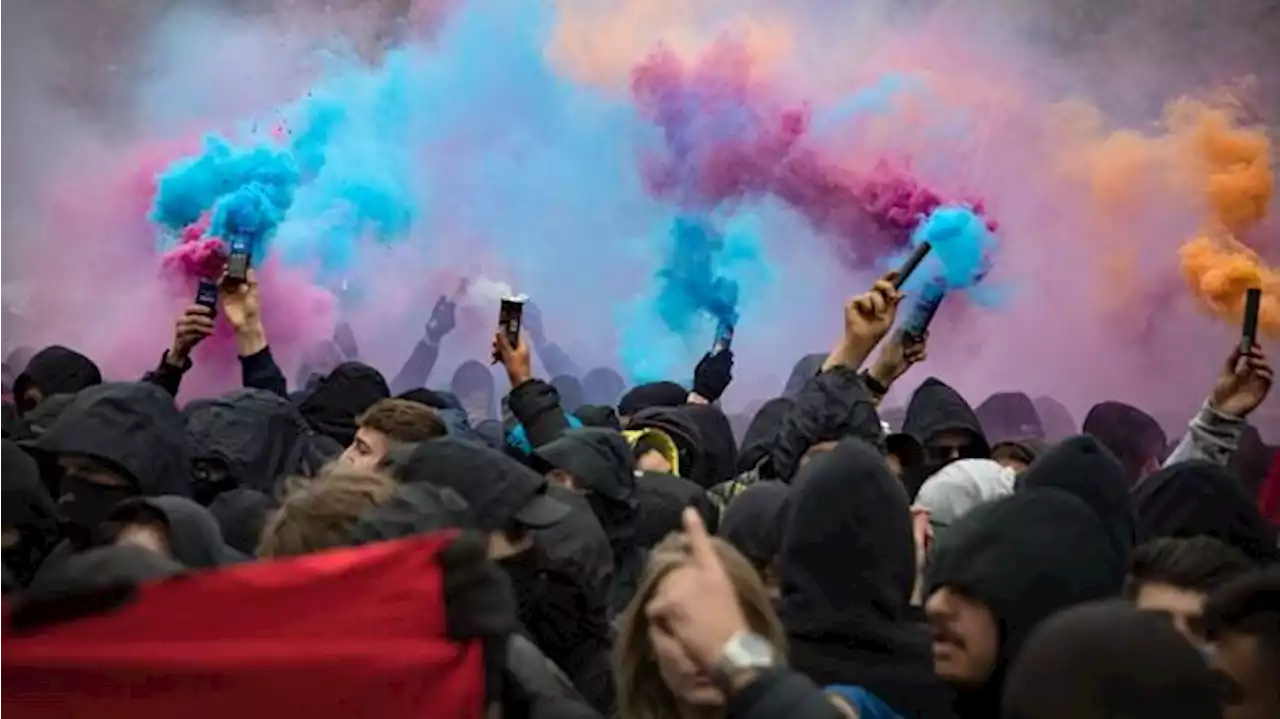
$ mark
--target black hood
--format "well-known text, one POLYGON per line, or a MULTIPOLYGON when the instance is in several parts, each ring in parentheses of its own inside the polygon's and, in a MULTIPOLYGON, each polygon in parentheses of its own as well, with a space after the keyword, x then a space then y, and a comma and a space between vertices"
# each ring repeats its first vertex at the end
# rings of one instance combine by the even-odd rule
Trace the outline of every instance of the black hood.
POLYGON ((687 507, 695 507, 703 517, 709 529, 714 530, 718 513, 699 485, 687 479, 666 473, 642 472, 636 482, 639 513, 637 542, 644 547, 653 547, 670 533, 681 531, 683 510, 687 507))
POLYGON ((553 510, 563 518, 567 508, 557 502, 552 502, 553 507, 545 507, 548 481, 536 472, 499 451, 476 443, 445 436, 403 448, 389 454, 385 464, 399 480, 406 483, 426 482, 444 488, 450 488, 466 501, 479 529, 490 532, 519 517, 532 503, 542 503, 544 509, 553 510))
POLYGON ((346 359, 343 352, 334 340, 322 340, 310 346, 303 357, 295 378, 295 385, 303 388, 310 389, 324 377, 328 375, 346 359))
POLYGON ((845 439, 831 451, 813 458, 794 478, 780 560, 782 595, 781 617, 788 634, 791 666, 811 677, 818 685, 847 684, 862 686, 904 716, 945 716, 951 693, 933 674, 927 633, 905 619, 915 574, 912 522, 904 489, 890 472, 881 454, 871 445, 856 439, 845 439))
POLYGON ((610 500, 634 506, 635 485, 634 462, 630 446, 622 435, 615 431, 597 428, 585 427, 565 431, 557 439, 536 449, 532 458, 535 468, 545 473, 553 468, 561 469, 575 475, 582 484, 581 488, 610 500))
POLYGON ((327 437, 322 437, 311 430, 297 407, 274 393, 256 389, 239 389, 217 398, 194 401, 184 409, 191 454, 194 461, 215 460, 227 466, 231 486, 242 486, 269 494, 274 493, 278 480, 293 474, 313 476, 323 464, 340 453, 342 448, 327 437))
POLYGON ((908 405, 902 431, 913 436, 923 445, 928 446, 936 434, 946 431, 965 431, 972 435, 974 443, 971 453, 966 454, 968 458, 989 458, 990 448, 976 413, 957 391, 937 378, 931 377, 923 382, 913 395, 908 405))
POLYGON ((489 368, 476 360, 468 360, 458 367, 451 380, 450 389, 451 393, 459 399, 482 393, 484 397, 484 419, 498 419, 499 415, 496 403, 496 393, 494 380, 489 368))
POLYGON ((668 381, 663 381, 644 384, 634 387, 623 395, 618 403, 618 413, 624 417, 631 417, 646 409, 679 407, 687 402, 689 391, 677 383, 668 381))
POLYGON ((551 385, 555 388, 560 399, 560 403, 565 412, 574 413, 584 402, 584 394, 582 386, 578 379, 571 375, 557 375, 551 379, 551 385))
POLYGON ((344 362, 316 384, 301 402, 299 408, 304 419, 318 433, 328 437, 343 447, 350 445, 356 433, 355 421, 358 416, 379 400, 391 397, 385 378, 373 367, 359 362, 344 362))
POLYGON ((236 488, 218 495, 209 506, 209 510, 218 523, 220 530, 227 545, 237 551, 248 556, 256 554, 258 544, 269 513, 276 508, 277 504, 271 497, 260 491, 244 488, 236 488))
POLYGON ((44 348, 33 356, 25 368, 14 381, 13 395, 21 412, 33 408, 24 404, 24 396, 30 388, 37 388, 43 397, 66 393, 73 394, 85 388, 102 383, 102 376, 96 364, 86 356, 66 347, 54 345, 44 348))
POLYGON ((1031 631, 1043 620, 1057 611, 1085 602, 1119 596, 1128 566, 1117 553, 1096 511, 1076 496, 1055 488, 1042 487, 1020 491, 1011 496, 978 507, 963 516, 935 540, 925 575, 926 597, 943 586, 953 587, 986 604, 996 619, 1001 632, 997 665, 987 685, 966 694, 969 716, 998 716, 998 704, 1005 673, 1031 631))
POLYGON ((1187 537, 1205 535, 1216 538, 1240 550, 1255 561, 1266 564, 1280 561, 1276 531, 1261 516, 1255 500, 1246 493, 1240 480, 1226 469, 1207 461, 1193 460, 1171 465, 1145 479, 1135 488, 1133 497, 1143 541, 1159 537, 1187 537))
POLYGON ((1044 432, 1039 415, 1030 397, 1022 392, 1006 392, 992 395, 978 406, 975 413, 979 421, 984 435, 989 442, 994 443, 1012 440, 1044 439, 1044 432))
POLYGON ((1101 402, 1091 408, 1086 417, 1082 429, 1083 433, 1094 436, 1116 456, 1125 467, 1131 485, 1135 485, 1141 478, 1143 467, 1149 460, 1163 457, 1167 442, 1167 437, 1157 421, 1152 416, 1133 406, 1118 402, 1101 402))
POLYGON ((169 547, 172 558, 188 569, 210 568, 239 559, 225 546, 218 522, 208 510, 191 500, 183 497, 163 496, 142 498, 128 501, 116 507, 111 516, 111 521, 126 522, 136 520, 140 515, 153 517, 162 521, 166 528, 169 547))
POLYGON ((667 434, 675 443, 680 453, 680 472, 682 476, 697 481, 703 454, 703 442, 698 426, 689 415, 682 411, 683 407, 651 407, 636 413, 631 419, 628 430, 657 429, 667 434))
POLYGON ((60 537, 56 504, 42 481, 35 460, 12 441, 4 440, 2 452, 2 502, 0 506, 3 516, 3 527, 7 536, 10 531, 17 531, 17 541, 4 549, 4 563, 20 585, 28 584, 43 560, 58 542, 60 537))
POLYGON ((1034 399, 1033 403, 1040 418, 1046 441, 1055 442, 1080 432, 1081 430, 1068 409, 1058 401, 1048 396, 1041 396, 1034 399))
POLYGON ((172 396, 154 384, 135 382, 101 384, 81 391, 59 418, 36 442, 38 450, 55 454, 80 454, 108 462, 126 473, 140 494, 148 496, 174 495, 189 496, 191 473, 184 418, 175 406, 172 396))
POLYGON ((1095 439, 1088 436, 1076 436, 1060 443, 1042 454, 1017 481, 1018 491, 1040 487, 1051 487, 1070 493, 1091 507, 1103 522, 1115 550, 1126 562, 1137 537, 1137 520, 1124 468, 1116 457, 1095 439))
POLYGON ((1136 609, 1129 601, 1092 602, 1063 612, 1044 622, 1029 639, 1009 674, 1000 716, 1006 719, 1076 719, 1084 717, 1177 717, 1181 719, 1221 719, 1219 684, 1199 651, 1175 631, 1166 617, 1136 609))
POLYGON ((806 355, 795 363, 785 386, 782 396, 788 398, 794 398, 801 390, 807 381, 817 375, 828 357, 828 353, 814 353, 806 355))
POLYGON ((38 405, 26 413, 23 418, 24 426, 24 436, 30 438, 38 438, 62 415, 75 399, 75 394, 64 394, 49 395, 38 405))
POLYGON ((766 564, 774 559, 781 551, 790 486, 780 481, 765 480, 752 484, 732 499, 726 508, 718 530, 718 534, 756 564, 766 564))
POLYGON ((579 419, 583 426, 610 429, 617 431, 621 431, 621 424, 616 411, 612 406, 598 405, 581 405, 574 414, 579 419))
POLYGON ((414 388, 401 393, 397 398, 413 401, 438 410, 462 410, 463 408, 457 397, 450 392, 433 390, 422 388, 414 388))
POLYGON ((712 405, 690 404, 682 407, 678 410, 692 422, 697 428, 701 446, 700 458, 695 466, 697 472, 693 479, 705 488, 733 479, 737 473, 738 448, 729 420, 718 407, 712 405))
POLYGON ((614 407, 625 390, 626 385, 621 375, 612 369, 605 367, 598 367, 590 370, 584 377, 582 382, 583 400, 586 404, 599 405, 614 407))
POLYGON ((452 489, 437 487, 427 483, 402 484, 389 499, 367 510, 359 519, 351 531, 351 544, 356 545, 379 541, 391 540, 453 528, 469 528, 472 523, 469 510, 464 499, 452 489))
POLYGON ((740 473, 754 469, 769 456, 785 417, 794 405, 794 400, 786 397, 777 397, 763 404, 753 417, 744 435, 738 457, 737 468, 740 473))

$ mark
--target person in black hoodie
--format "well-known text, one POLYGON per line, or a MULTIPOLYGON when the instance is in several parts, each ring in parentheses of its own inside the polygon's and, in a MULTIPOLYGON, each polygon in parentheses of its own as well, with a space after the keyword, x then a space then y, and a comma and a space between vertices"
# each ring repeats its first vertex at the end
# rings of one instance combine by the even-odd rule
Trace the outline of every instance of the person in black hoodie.
POLYGON ((672 408, 681 406, 688 401, 689 390, 674 382, 662 381, 639 385, 626 392, 619 400, 617 408, 624 427, 628 427, 630 419, 640 411, 653 408, 672 408))
POLYGON ((551 482, 584 495, 608 537, 613 559, 613 575, 609 596, 610 616, 615 616, 624 609, 634 593, 645 563, 645 554, 636 541, 636 527, 638 512, 633 459, 630 446, 618 432, 594 428, 569 429, 559 438, 536 449, 533 456, 534 467, 546 474, 551 482))
POLYGON ((925 610, 934 631, 933 654, 935 672, 958 691, 956 711, 964 719, 987 719, 998 716, 1006 673, 1031 631, 1044 619, 1059 610, 1085 602, 1119 596, 1127 566, 1099 512, 1074 494, 1052 486, 1035 486, 970 511, 936 539, 925 573, 925 610))
POLYGON ((990 458, 990 447, 975 412, 959 393, 934 376, 926 379, 914 393, 909 403, 902 431, 912 436, 923 446, 925 453, 923 472, 926 477, 931 476, 953 460, 964 458, 990 458))
POLYGON ((1280 551, 1277 547, 1277 532, 1262 516, 1255 501, 1244 489, 1240 480, 1227 469, 1206 460, 1191 460, 1173 464, 1148 477, 1134 489, 1133 498, 1142 538, 1210 536, 1238 549, 1257 563, 1265 565, 1280 562, 1280 551))
POLYGON ((721 518, 717 534, 731 544, 751 562, 771 596, 780 598, 779 573, 779 556, 786 524, 790 493, 789 485, 776 481, 762 481, 749 486, 729 502, 721 518))
POLYGON ((36 462, 13 441, 3 440, 2 464, 3 502, 3 565, 19 586, 26 586, 60 539, 56 506, 40 477, 36 462))
POLYGON ((494 379, 488 367, 477 360, 468 360, 457 368, 450 383, 450 392, 458 398, 472 426, 478 428, 482 421, 498 419, 497 400, 494 379))
POLYGON ((792 482, 790 512, 781 550, 782 621, 787 631, 790 665, 822 685, 856 685, 870 692, 903 716, 950 717, 951 693, 930 668, 927 632, 908 620, 908 605, 916 575, 914 537, 905 491, 888 469, 878 449, 858 439, 847 439, 802 467, 792 482))
POLYGON ((548 563, 531 530, 552 526, 566 519, 569 508, 547 496, 548 481, 528 467, 494 449, 444 436, 414 446, 394 450, 387 458, 388 469, 403 483, 425 482, 453 490, 465 499, 479 530, 490 534, 490 556, 505 570, 514 587, 519 606, 519 620, 538 647, 563 670, 592 705, 604 713, 612 711, 614 700, 613 674, 609 664, 609 640, 607 616, 589 616, 590 607, 576 578, 566 576, 548 563))
POLYGON ((352 443, 356 433, 356 418, 376 402, 391 396, 385 379, 375 368, 359 362, 345 362, 320 381, 299 403, 299 411, 310 427, 320 434, 334 441, 343 449, 352 443))
POLYGON ((37 451, 55 455, 61 471, 58 507, 64 521, 64 533, 75 549, 83 549, 102 540, 100 525, 118 503, 136 496, 190 495, 191 467, 183 418, 174 405, 173 397, 153 383, 106 383, 82 390, 54 424, 35 442, 37 451))
POLYGON ((255 389, 238 389, 216 398, 193 401, 184 408, 193 466, 193 497, 207 506, 221 493, 241 486, 271 495, 282 478, 292 475, 314 476, 325 463, 342 451, 335 442, 313 431, 306 423, 299 409, 285 399, 267 391, 255 389))
POLYGON ((615 371, 606 367, 597 367, 587 372, 582 381, 583 399, 586 404, 613 407, 617 404, 625 389, 625 383, 622 377, 615 371))
POLYGON ((272 497, 262 492, 242 487, 218 494, 209 506, 209 510, 217 522, 225 542, 233 549, 247 556, 254 555, 269 513, 278 506, 272 497))
POLYGON ((56 394, 73 394, 85 388, 103 383, 102 376, 98 367, 87 356, 63 346, 53 345, 41 350, 33 356, 13 383, 13 394, 19 414, 24 414, 37 406, 46 398, 56 394))
POLYGON ((1148 475, 1158 470, 1168 444, 1167 436, 1157 421, 1148 414, 1137 408, 1123 403, 1107 401, 1094 405, 1086 415, 1082 429, 1084 433, 1097 437, 1123 464, 1132 486, 1139 484, 1148 475))
POLYGON ((696 426, 700 440, 700 459, 695 465, 696 475, 694 479, 705 488, 710 488, 722 482, 732 480, 736 474, 738 449, 729 420, 719 408, 713 405, 701 404, 689 404, 678 409, 696 426))

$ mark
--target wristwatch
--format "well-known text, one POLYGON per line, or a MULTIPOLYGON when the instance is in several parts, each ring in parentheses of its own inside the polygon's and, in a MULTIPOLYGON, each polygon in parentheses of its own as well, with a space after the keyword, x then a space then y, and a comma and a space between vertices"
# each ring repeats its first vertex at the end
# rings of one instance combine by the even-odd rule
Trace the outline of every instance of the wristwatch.
POLYGON ((777 650, 764 636, 748 631, 741 631, 732 636, 722 649, 720 657, 712 671, 712 678, 718 687, 727 694, 732 690, 734 679, 745 672, 753 670, 767 670, 777 665, 777 650))

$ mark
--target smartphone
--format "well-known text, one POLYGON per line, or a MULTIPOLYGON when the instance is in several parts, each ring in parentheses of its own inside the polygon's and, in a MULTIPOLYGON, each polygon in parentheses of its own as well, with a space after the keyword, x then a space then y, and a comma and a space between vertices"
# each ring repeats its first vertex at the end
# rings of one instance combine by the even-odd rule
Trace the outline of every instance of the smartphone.
POLYGON ((200 278, 198 281, 195 303, 208 308, 212 313, 216 314, 219 293, 219 289, 217 283, 206 278, 200 278))
POLYGON ((251 261, 250 247, 247 239, 240 237, 233 237, 230 242, 227 263, 227 279, 233 282, 242 283, 247 282, 247 273, 250 267, 251 261))
MULTIPOLYGON (((518 346, 524 306, 528 298, 523 295, 513 297, 505 297, 500 300, 500 311, 498 325, 499 331, 503 332, 511 346, 518 346)), ((495 362, 500 360, 499 356, 495 358, 495 362)))
POLYGON ((718 325, 715 340, 711 349, 711 354, 714 355, 726 350, 730 349, 734 334, 734 325, 722 320, 718 325))
POLYGON ((947 288, 944 280, 938 278, 926 285, 912 309, 903 327, 903 331, 909 336, 918 340, 923 336, 946 295, 947 288))
POLYGON ((1247 353, 1255 346, 1261 299, 1261 288, 1249 288, 1246 292, 1246 299, 1242 330, 1241 351, 1247 353))

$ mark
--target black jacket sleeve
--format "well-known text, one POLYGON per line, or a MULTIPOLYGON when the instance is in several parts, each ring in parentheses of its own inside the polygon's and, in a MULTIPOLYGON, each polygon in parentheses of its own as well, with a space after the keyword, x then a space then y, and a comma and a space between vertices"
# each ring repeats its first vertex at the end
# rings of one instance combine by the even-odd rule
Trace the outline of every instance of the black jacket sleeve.
POLYGON ((725 714, 731 719, 773 719, 778 716, 790 719, 843 719, 843 714, 812 681, 802 674, 786 669, 777 669, 764 673, 743 689, 729 697, 725 714))
POLYGON ((817 442, 836 440, 853 434, 875 443, 882 434, 874 400, 856 371, 845 367, 836 367, 809 378, 795 398, 794 403, 781 422, 775 444, 771 453, 767 476, 788 481, 794 474, 804 453, 817 442))
POLYGON ((191 360, 187 359, 182 367, 175 367, 167 362, 168 354, 167 349, 156 368, 144 374, 142 381, 154 384, 162 388, 171 395, 176 397, 179 391, 182 378, 185 373, 192 365, 191 360))
POLYGON ((560 404, 558 393, 554 387, 548 383, 537 379, 530 379, 512 390, 509 396, 509 404, 511 412, 523 427, 531 447, 536 448, 557 438, 569 425, 567 418, 560 404))
POLYGON ((287 387, 285 377, 275 362, 269 346, 252 355, 240 357, 242 368, 242 383, 244 387, 265 390, 283 397, 287 398, 287 387))
POLYGON ((394 396, 411 390, 425 387, 439 355, 439 345, 425 340, 418 342, 403 366, 390 383, 390 390, 394 396))

